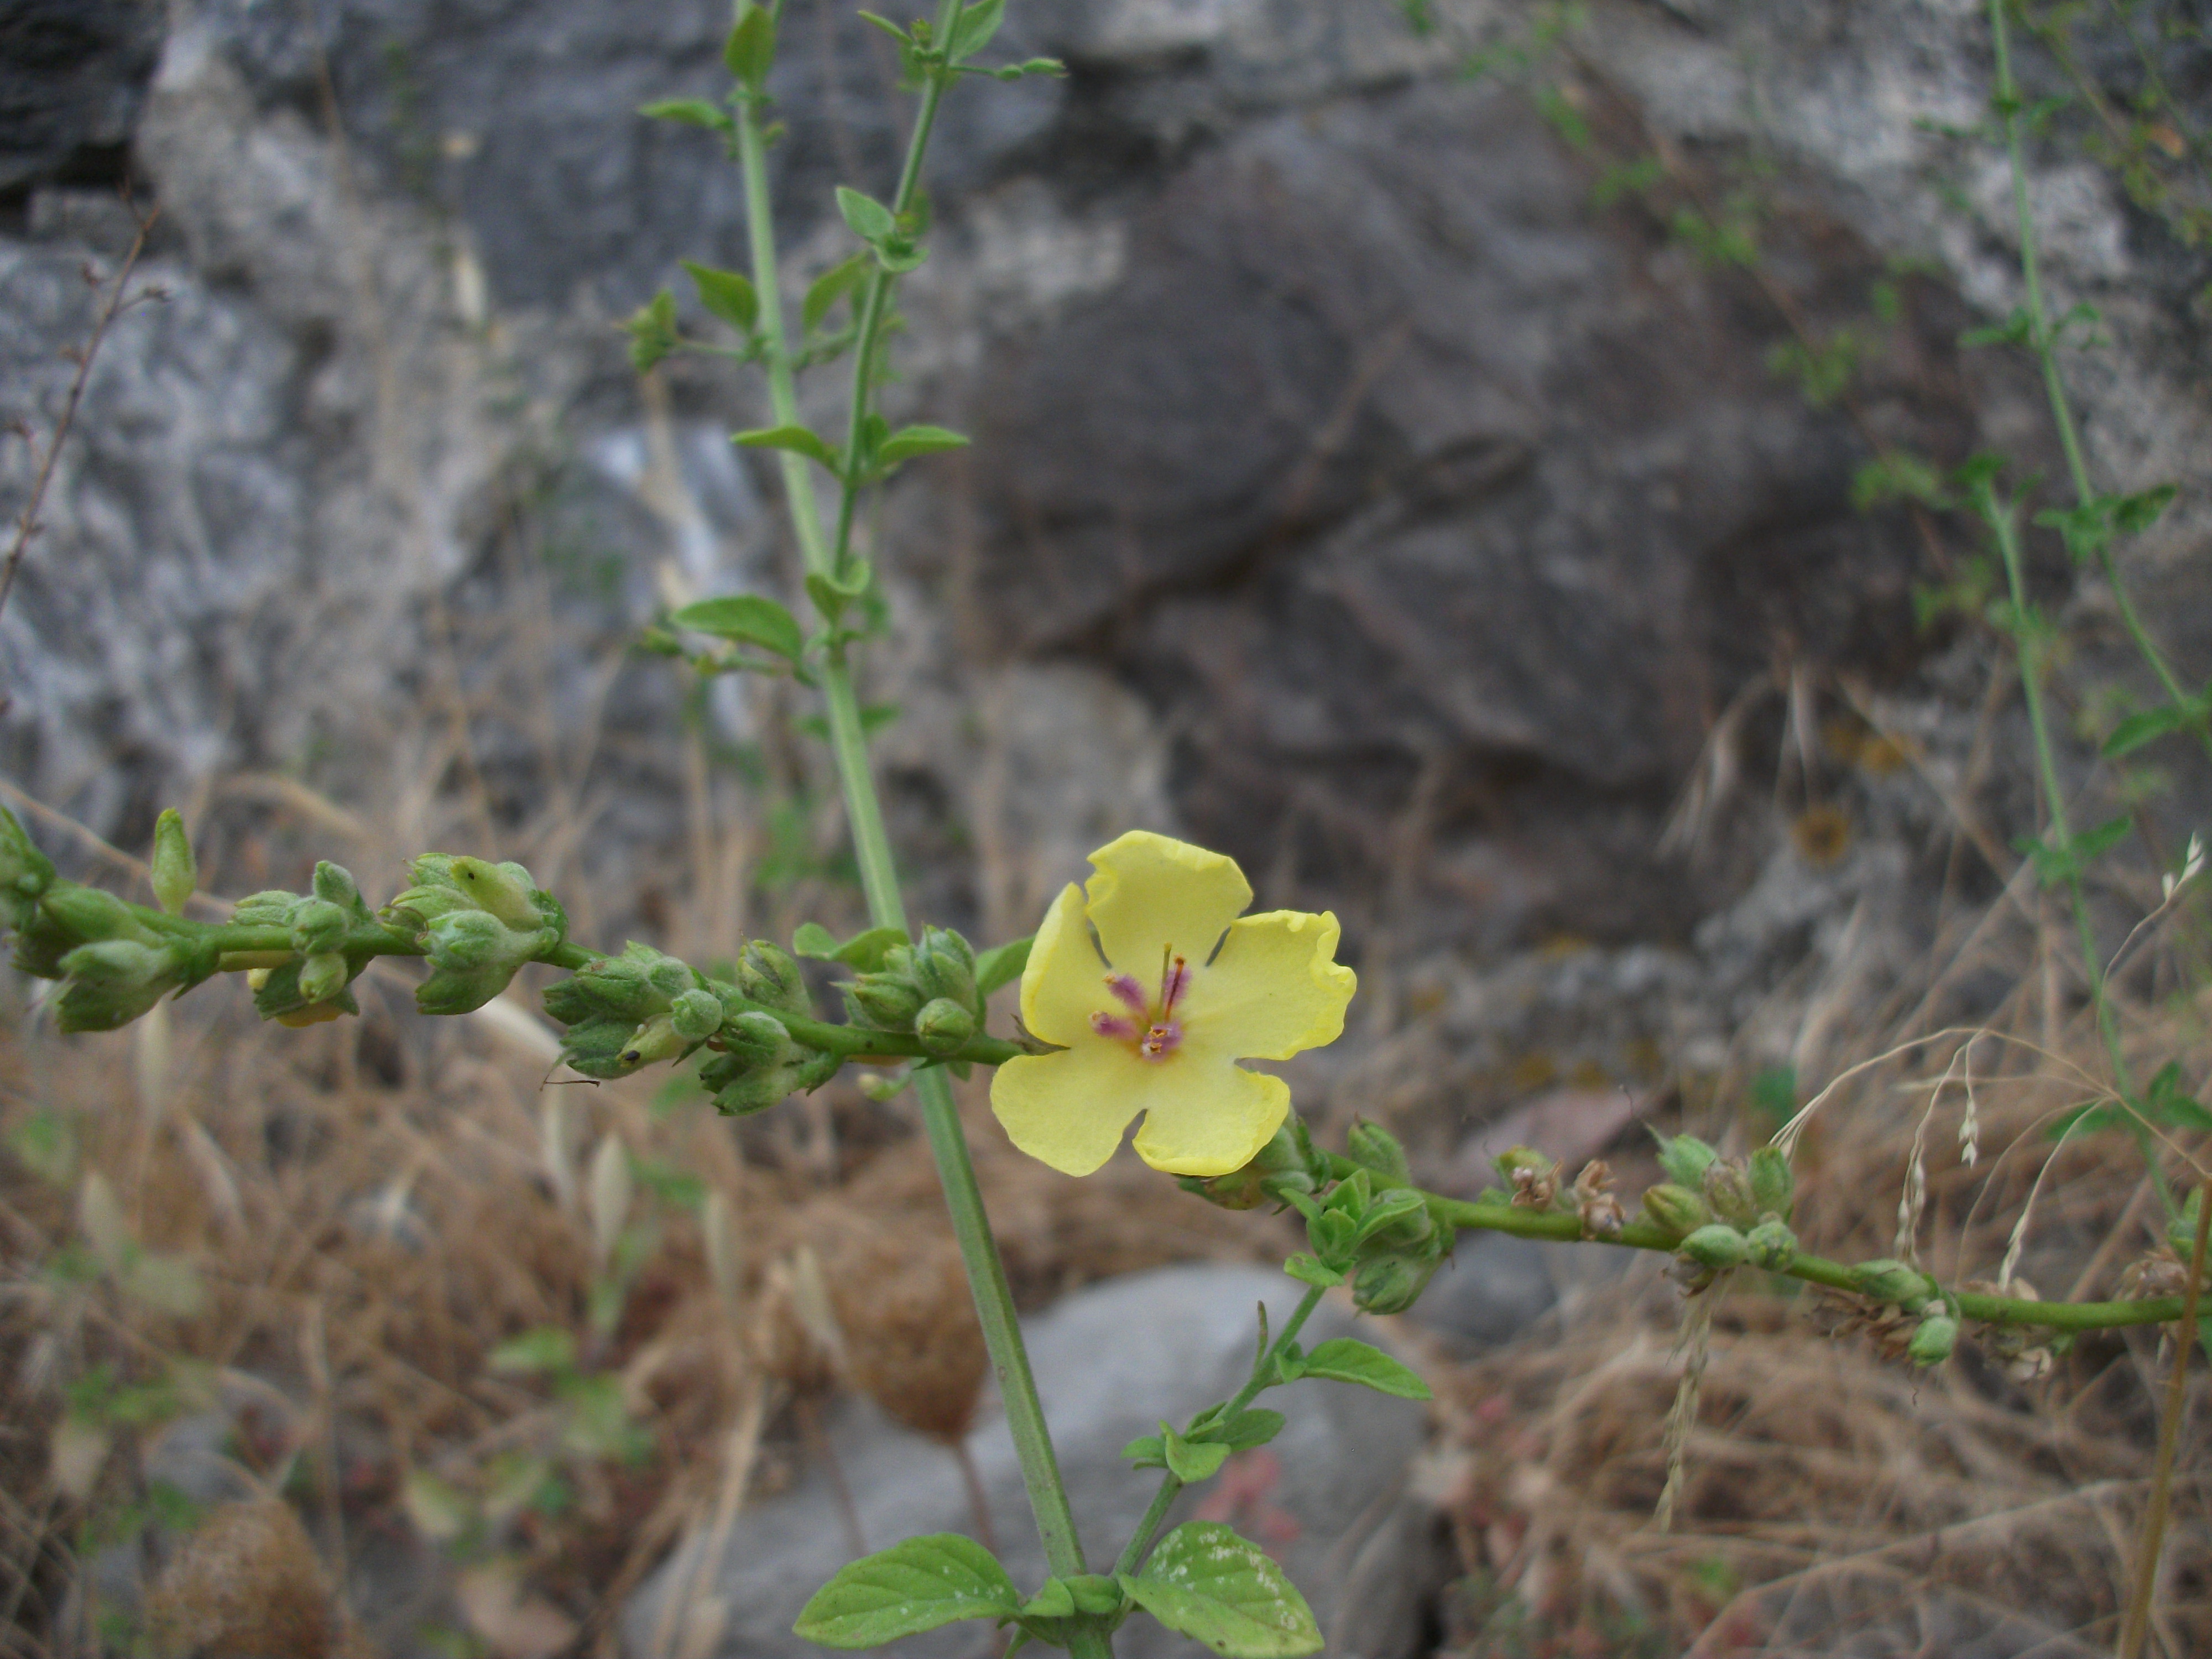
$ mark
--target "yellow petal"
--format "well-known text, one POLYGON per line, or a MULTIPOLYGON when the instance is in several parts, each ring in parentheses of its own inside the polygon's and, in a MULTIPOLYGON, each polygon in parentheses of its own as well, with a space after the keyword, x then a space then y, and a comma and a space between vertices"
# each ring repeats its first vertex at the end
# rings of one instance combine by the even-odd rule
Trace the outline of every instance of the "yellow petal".
POLYGON ((1291 1091, 1281 1079, 1218 1063, 1202 1063, 1200 1056, 1184 1054, 1156 1068, 1164 1080, 1175 1073, 1174 1087, 1162 1086, 1150 1091, 1146 1120, 1133 1142, 1138 1153, 1152 1167, 1173 1174, 1209 1176, 1230 1173, 1244 1166, 1269 1140, 1287 1116, 1291 1091))
POLYGON ((1333 1042, 1342 1032, 1346 1008, 1356 988, 1356 974, 1333 960, 1341 931, 1334 915, 1279 911, 1238 919, 1231 927, 1218 956, 1194 975, 1185 1004, 1186 1041, 1194 1048, 1229 1058, 1282 1059, 1333 1042))
POLYGON ((1106 970, 1091 940, 1085 918, 1083 890, 1070 883, 1054 900, 1035 935, 1021 981, 1020 1006, 1023 1023, 1031 1033, 1050 1042, 1067 1045, 1096 1039, 1088 1022, 1091 1013, 1111 1006, 1110 994, 1103 988, 1106 970))
POLYGON ((1157 985, 1164 949, 1171 946, 1196 963, 1204 960, 1223 933, 1251 901, 1252 891, 1233 859, 1148 831, 1130 831, 1090 856, 1097 871, 1088 884, 1088 915, 1109 960, 1117 970, 1135 974, 1148 988, 1157 985))
POLYGON ((1036 1056, 1018 1056, 998 1067, 990 1089, 992 1108, 1014 1146, 1066 1175, 1082 1176, 1093 1172, 1112 1157, 1129 1121, 1145 1106, 1148 1084, 1160 1068, 1148 1065, 1124 1045, 1102 1040, 1085 1031, 1085 1040, 1062 1052, 1036 1056))

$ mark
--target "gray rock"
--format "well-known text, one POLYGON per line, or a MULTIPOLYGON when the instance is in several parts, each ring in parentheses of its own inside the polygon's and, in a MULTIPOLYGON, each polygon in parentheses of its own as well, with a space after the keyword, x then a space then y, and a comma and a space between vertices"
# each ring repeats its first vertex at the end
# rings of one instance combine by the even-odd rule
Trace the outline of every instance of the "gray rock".
MULTIPOLYGON (((1246 1267, 1184 1266, 1093 1285, 1027 1322, 1024 1328, 1063 1474, 1093 1567, 1106 1566, 1150 1501, 1158 1476, 1132 1472, 1117 1454, 1127 1441, 1232 1394, 1249 1373, 1259 1301, 1278 1322, 1295 1306, 1299 1287, 1278 1273, 1246 1267)), ((1405 1468, 1425 1437, 1425 1408, 1357 1388, 1310 1382, 1266 1396, 1290 1421, 1267 1453, 1279 1462, 1279 1485, 1255 1468, 1249 1499, 1225 1516, 1249 1535, 1273 1544, 1333 1639, 1329 1651, 1394 1659, 1413 1624, 1404 1602, 1415 1575, 1389 1570, 1420 1526, 1398 1508, 1405 1468)), ((719 1562, 701 1563, 696 1539, 659 1571, 623 1615, 625 1652, 639 1659, 663 1651, 700 1659, 704 1652, 755 1659, 815 1651, 790 1633, 799 1608, 850 1557, 828 1479, 817 1468, 790 1491, 738 1517, 719 1562), (669 1598, 679 1597, 720 1634, 713 1647, 690 1647, 669 1598)), ((950 1455, 856 1405, 839 1412, 830 1430, 871 1550, 934 1531, 974 1531, 958 1474, 950 1455)), ((1004 1557, 1017 1583, 1034 1587, 1046 1571, 1004 1425, 991 1422, 970 1437, 1004 1557)), ((1189 1651, 1189 1644, 1137 1614, 1116 1638, 1116 1651, 1132 1659, 1189 1651)), ((901 1654, 968 1656, 986 1651, 983 1627, 967 1625, 900 1644, 901 1654)), ((1367 1328, 1326 1304, 1308 1327, 1312 1340, 1367 1328)), ((1170 1523, 1189 1518, 1229 1478, 1183 1495, 1170 1523)))
POLYGON ((130 0, 12 0, 0 17, 0 192, 13 191, 34 179, 70 171, 116 171, 88 152, 119 152, 127 142, 159 51, 162 31, 160 9, 130 0))

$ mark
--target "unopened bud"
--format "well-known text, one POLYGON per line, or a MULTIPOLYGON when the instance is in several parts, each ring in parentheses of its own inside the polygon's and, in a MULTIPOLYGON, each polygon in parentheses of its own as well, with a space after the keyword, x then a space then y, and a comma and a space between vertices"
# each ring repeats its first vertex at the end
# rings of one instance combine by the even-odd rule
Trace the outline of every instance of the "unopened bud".
POLYGON ((325 1003, 344 988, 348 981, 348 964, 345 957, 337 952, 326 952, 307 957, 301 966, 298 982, 301 997, 309 1005, 325 1003))
POLYGON ((290 919, 292 948, 304 957, 331 952, 341 946, 352 918, 343 907, 320 898, 310 898, 301 901, 293 909, 290 919))
POLYGON ((1371 1314, 1384 1315, 1401 1313, 1413 1305, 1443 1260, 1442 1254, 1415 1254, 1386 1255, 1362 1261, 1352 1273, 1352 1293, 1355 1306, 1371 1314))
POLYGON ((1434 1221, 1420 1193, 1399 1187, 1379 1194, 1361 1216, 1354 1240, 1371 1249, 1402 1250, 1425 1242, 1434 1231, 1434 1221))
POLYGON ((1708 1224, 1713 1218, 1711 1208, 1698 1193, 1681 1185, 1669 1182, 1646 1190, 1641 1202, 1647 1217, 1658 1227, 1679 1238, 1708 1224))
POLYGON ((1921 1320, 1907 1346, 1907 1355, 1917 1366, 1929 1367, 1940 1364, 1950 1358, 1956 1346, 1959 1333, 1958 1322, 1945 1312, 1931 1311, 1921 1320))
POLYGON ((622 1058, 635 1028, 626 1020, 604 1018, 572 1024, 565 1035, 562 1059, 573 1069, 587 1077, 611 1079, 623 1075, 626 1069, 622 1058))
POLYGON ((1346 1154, 1356 1163, 1373 1171, 1390 1185, 1410 1185, 1411 1176, 1404 1149, 1398 1139, 1381 1125, 1364 1119, 1355 1123, 1347 1136, 1346 1154))
POLYGON ((663 956, 647 964, 645 975, 646 983, 653 993, 671 1001, 697 986, 697 976, 688 964, 675 957, 663 956))
POLYGON ((198 875, 194 854, 179 812, 173 807, 161 812, 155 828, 151 869, 151 884, 158 904, 168 915, 182 915, 186 902, 197 887, 198 875))
POLYGON ((709 992, 693 988, 675 998, 669 1015, 677 1035, 686 1043, 697 1043, 713 1036, 722 1023, 724 1012, 720 1001, 709 992))
POLYGON ((1681 1254, 1703 1267, 1720 1270, 1741 1266, 1749 1258, 1749 1246, 1744 1236, 1731 1226, 1717 1222, 1698 1229, 1684 1238, 1679 1249, 1681 1254))
POLYGON ((13 931, 21 928, 28 921, 33 903, 54 881, 54 866, 37 848, 12 814, 0 808, 0 927, 13 931))
POLYGON ((670 1015, 660 1015, 638 1026, 618 1056, 626 1071, 677 1056, 687 1046, 670 1015))
POLYGON ((365 912, 366 908, 355 879, 347 869, 327 860, 317 862, 312 879, 312 890, 315 898, 337 906, 357 915, 365 912))
POLYGON ((293 908, 300 902, 299 896, 280 890, 270 890, 247 896, 234 905, 230 919, 232 925, 244 927, 289 927, 293 908))
POLYGON ((449 872, 458 888, 474 900, 477 907, 512 927, 532 932, 544 925, 533 896, 533 883, 528 870, 519 863, 507 862, 495 865, 473 857, 461 856, 452 859, 449 872))
POLYGON ((792 1045, 786 1028, 769 1013, 748 1010, 734 1015, 725 1023, 721 1034, 722 1044, 728 1054, 747 1065, 759 1065, 783 1059, 792 1045))
POLYGON ((973 947, 957 932, 926 926, 921 943, 915 948, 911 974, 912 980, 925 1000, 948 1000, 973 1012, 980 1012, 981 1003, 975 978, 973 947))
POLYGON ((1777 1147, 1764 1145, 1754 1151, 1749 1160, 1748 1175, 1753 1200, 1760 1215, 1771 1214, 1787 1221, 1791 1214, 1794 1203, 1794 1176, 1786 1156, 1777 1147))
POLYGON ((182 958, 171 948, 113 938, 80 946, 61 957, 58 966, 67 982, 58 1004, 58 1024, 68 1032, 112 1030, 129 1024, 149 1011, 163 994, 181 982, 182 958))
POLYGON ((769 940, 756 939, 748 942, 736 966, 736 988, 748 1000, 805 1018, 811 1014, 811 1004, 803 976, 793 957, 769 940))
POLYGON ((1704 1192, 1717 1214, 1723 1220, 1741 1228, 1755 1224, 1761 1212, 1756 1203, 1747 1172, 1737 1160, 1715 1160, 1707 1165, 1704 1176, 1704 1192))
POLYGON ((967 1006, 950 997, 938 997, 923 1005, 915 1018, 914 1030, 927 1051, 937 1056, 949 1056, 957 1052, 975 1032, 975 1018, 967 1006))
POLYGON ((858 981, 841 988, 857 1023, 880 1030, 903 1031, 909 1029, 924 1000, 917 988, 904 977, 879 973, 861 975, 858 981))
POLYGON ((1932 1297, 1932 1285, 1927 1276, 1903 1261, 1892 1259, 1877 1259, 1859 1264, 1852 1270, 1853 1287, 1860 1294, 1877 1303, 1895 1304, 1909 1314, 1918 1312, 1932 1297))
POLYGON ((1659 1134, 1659 1160, 1672 1182, 1694 1189, 1701 1189, 1706 1168, 1718 1157, 1714 1148, 1698 1138, 1687 1135, 1669 1137, 1659 1134))
POLYGON ((1770 1215, 1768 1218, 1753 1227, 1746 1237, 1752 1264, 1771 1272, 1785 1272, 1794 1261, 1798 1242, 1788 1224, 1775 1216, 1770 1215))

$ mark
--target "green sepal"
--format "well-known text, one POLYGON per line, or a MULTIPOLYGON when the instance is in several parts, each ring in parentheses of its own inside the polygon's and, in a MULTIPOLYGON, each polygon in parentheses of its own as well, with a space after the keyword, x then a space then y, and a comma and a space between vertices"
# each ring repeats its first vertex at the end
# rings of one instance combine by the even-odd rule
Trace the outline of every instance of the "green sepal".
POLYGON ((1135 1468, 1167 1468, 1164 1438, 1158 1436, 1145 1436, 1133 1439, 1122 1448, 1118 1455, 1130 1462, 1135 1468))
POLYGON ((1395 1397, 1425 1401, 1433 1397, 1427 1383, 1411 1369, 1374 1346, 1352 1338, 1336 1338, 1322 1342, 1304 1358, 1304 1376, 1356 1384, 1395 1397))
POLYGON ((1164 1626, 1200 1642, 1227 1659, 1293 1659, 1321 1650, 1323 1638, 1304 1598, 1265 1553, 1221 1522, 1190 1522, 1174 1528, 1159 1544, 1139 1574, 1120 1576, 1121 1588, 1164 1626))
MULTIPOLYGON (((1328 1289, 1344 1283, 1346 1277, 1344 1273, 1324 1265, 1314 1255, 1298 1252, 1289 1257, 1284 1264, 1284 1272, 1300 1282, 1316 1288, 1328 1289)), ((1295 1202, 1298 1195, 1285 1194, 1285 1197, 1295 1202)))
POLYGON ((912 1539, 842 1567, 805 1605, 793 1629, 801 1638, 838 1649, 867 1649, 967 1619, 1008 1619, 1019 1613, 1023 1600, 1003 1567, 984 1547, 958 1534, 944 1533, 912 1539))

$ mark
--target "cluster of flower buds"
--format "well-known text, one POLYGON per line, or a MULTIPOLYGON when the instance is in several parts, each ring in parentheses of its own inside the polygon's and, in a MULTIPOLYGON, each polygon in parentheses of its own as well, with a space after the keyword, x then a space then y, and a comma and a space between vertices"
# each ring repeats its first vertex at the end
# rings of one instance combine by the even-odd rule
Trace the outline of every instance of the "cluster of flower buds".
POLYGON ((284 930, 286 944, 269 951, 226 951, 219 964, 228 970, 245 969, 259 1013, 288 1026, 305 1026, 360 1012, 349 988, 374 953, 362 938, 362 930, 377 931, 377 924, 349 872, 326 860, 317 864, 308 895, 274 890, 252 895, 236 904, 232 924, 284 930))
POLYGON ((1749 1266, 1775 1272, 1785 1271, 1796 1259, 1798 1243, 1789 1224, 1794 1206, 1794 1177, 1785 1155, 1771 1146, 1759 1147, 1747 1159, 1722 1158, 1714 1148, 1693 1136, 1661 1137, 1660 1162, 1669 1180, 1645 1192, 1641 1203, 1647 1219, 1676 1240, 1683 1282, 1694 1294, 1729 1268, 1749 1266))
POLYGON ((698 1073, 725 1115, 745 1115, 774 1105, 794 1091, 817 1087, 836 1072, 841 1057, 798 1044, 778 1015, 750 1002, 804 1018, 809 1012, 804 984, 793 958, 771 944, 757 940, 749 943, 736 968, 734 986, 713 980, 686 963, 643 944, 630 942, 621 955, 596 960, 547 989, 544 1001, 548 1015, 568 1028, 563 1050, 564 1061, 586 1076, 615 1079, 653 1063, 682 1060, 703 1048, 713 1050, 698 1073))
POLYGON ((915 1034, 929 1054, 945 1059, 955 1054, 981 1029, 985 1000, 978 989, 974 949, 962 935, 951 930, 926 926, 919 944, 895 944, 884 951, 877 967, 840 988, 855 1024, 879 1030, 915 1034))
POLYGON ((458 1014, 480 1008, 505 989, 520 967, 564 944, 568 924, 564 911, 550 894, 535 886, 528 869, 514 862, 495 864, 471 857, 427 854, 410 861, 411 886, 393 898, 384 912, 388 924, 424 949, 434 973, 416 988, 417 1006, 426 1014, 458 1014))
POLYGON ((1411 1308, 1453 1248, 1455 1231, 1434 1216, 1427 1195, 1410 1185, 1404 1151, 1396 1139, 1376 1124, 1357 1125, 1346 1149, 1353 1170, 1319 1200, 1285 1184, 1279 1193, 1305 1217, 1310 1244, 1321 1267, 1348 1279, 1355 1305, 1370 1313, 1393 1314, 1411 1308))

